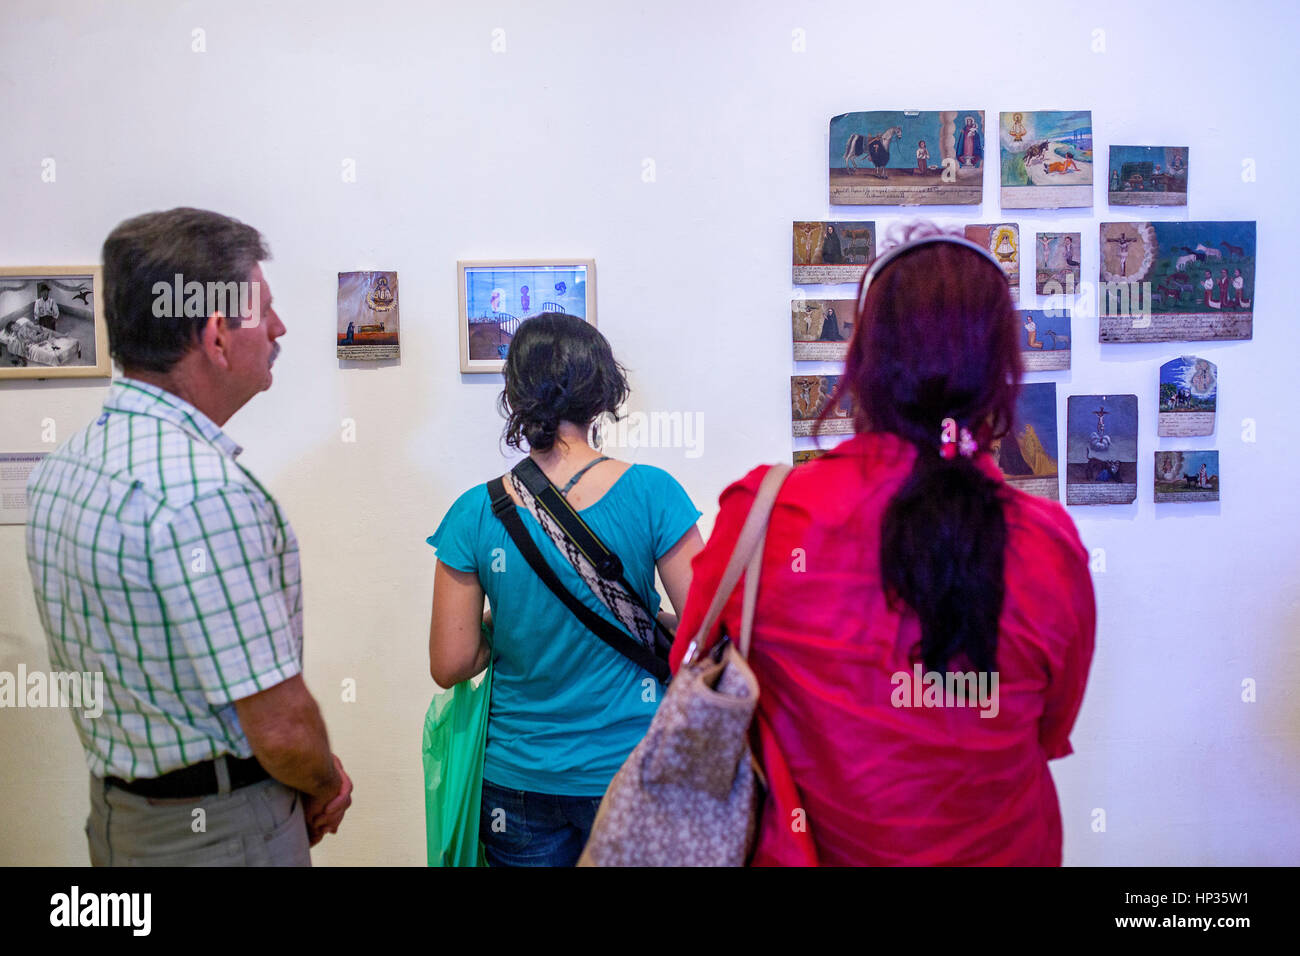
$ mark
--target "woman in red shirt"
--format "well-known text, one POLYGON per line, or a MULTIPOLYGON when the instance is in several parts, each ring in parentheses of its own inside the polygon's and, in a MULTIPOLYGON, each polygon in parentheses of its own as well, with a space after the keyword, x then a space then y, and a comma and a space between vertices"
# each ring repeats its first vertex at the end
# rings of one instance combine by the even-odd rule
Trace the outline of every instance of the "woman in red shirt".
MULTIPOLYGON (((984 249, 957 237, 913 231, 907 242, 878 259, 860 287, 857 323, 839 390, 855 400, 856 436, 790 474, 777 499, 768 529, 749 661, 761 688, 755 727, 756 752, 769 780, 754 863, 1060 865, 1061 815, 1047 760, 1071 753, 1068 736, 1081 702, 1093 649, 1095 605, 1085 550, 1064 508, 1005 485, 989 449, 1010 432, 1021 370, 1017 318, 1004 274, 984 249)), ((723 492, 714 534, 698 557, 673 659, 674 668, 700 624, 766 468, 761 466, 723 492)), ((722 616, 721 629, 739 635, 742 589, 737 587, 722 616)))

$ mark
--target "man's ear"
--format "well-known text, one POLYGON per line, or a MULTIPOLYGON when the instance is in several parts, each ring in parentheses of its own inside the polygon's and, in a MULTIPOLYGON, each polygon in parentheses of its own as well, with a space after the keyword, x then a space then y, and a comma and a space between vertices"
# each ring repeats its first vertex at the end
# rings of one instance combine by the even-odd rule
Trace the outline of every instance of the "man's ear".
POLYGON ((207 318, 200 332, 200 347, 210 362, 224 371, 230 370, 229 352, 231 345, 231 329, 223 313, 214 310, 207 318))

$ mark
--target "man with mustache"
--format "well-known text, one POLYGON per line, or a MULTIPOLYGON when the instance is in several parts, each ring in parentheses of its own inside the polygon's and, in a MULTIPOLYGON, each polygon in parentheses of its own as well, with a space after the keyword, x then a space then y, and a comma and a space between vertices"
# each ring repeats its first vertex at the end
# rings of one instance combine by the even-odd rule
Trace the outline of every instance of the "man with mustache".
POLYGON ((38 609, 55 670, 103 673, 106 709, 97 720, 72 712, 90 767, 90 816, 86 830, 93 865, 310 865, 309 847, 337 828, 351 801, 351 783, 330 748, 322 716, 302 677, 302 589, 297 543, 289 523, 272 496, 236 461, 241 449, 221 428, 250 398, 269 387, 284 325, 274 309, 260 262, 269 256, 258 230, 218 213, 184 208, 138 216, 115 227, 103 247, 104 308, 111 354, 123 373, 111 386, 100 416, 45 459, 28 479, 27 555, 38 609), (174 283, 187 289, 183 316, 169 308, 174 283), (240 284, 249 295, 215 294, 240 284))

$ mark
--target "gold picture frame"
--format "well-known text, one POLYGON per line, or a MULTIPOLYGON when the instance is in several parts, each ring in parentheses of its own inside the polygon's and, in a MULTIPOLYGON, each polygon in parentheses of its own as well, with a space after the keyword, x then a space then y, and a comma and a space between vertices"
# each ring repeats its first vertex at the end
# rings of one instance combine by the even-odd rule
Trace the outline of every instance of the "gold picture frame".
POLYGON ((461 373, 494 373, 503 371, 505 352, 518 325, 523 319, 548 312, 568 313, 596 325, 596 272, 594 258, 544 258, 539 259, 481 260, 461 260, 457 262, 458 310, 458 336, 461 373))
POLYGON ((111 362, 102 303, 102 267, 92 266, 0 267, 0 379, 42 379, 111 376, 111 362), (41 296, 42 287, 48 287, 47 296, 41 296))

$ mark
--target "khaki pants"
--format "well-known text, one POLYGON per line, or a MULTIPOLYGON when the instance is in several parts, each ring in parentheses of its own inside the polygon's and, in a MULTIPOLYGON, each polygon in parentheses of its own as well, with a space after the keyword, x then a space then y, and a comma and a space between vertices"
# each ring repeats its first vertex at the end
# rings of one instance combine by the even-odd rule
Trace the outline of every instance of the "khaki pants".
POLYGON ((301 795, 273 778, 230 791, 224 761, 217 761, 222 793, 191 799, 152 799, 129 793, 92 775, 90 779, 91 810, 86 829, 93 866, 311 866, 309 844, 301 795))

